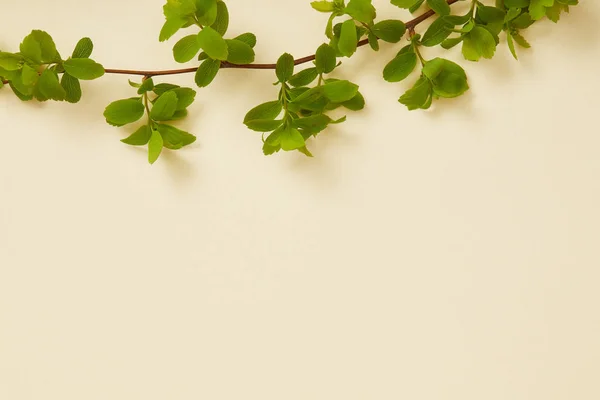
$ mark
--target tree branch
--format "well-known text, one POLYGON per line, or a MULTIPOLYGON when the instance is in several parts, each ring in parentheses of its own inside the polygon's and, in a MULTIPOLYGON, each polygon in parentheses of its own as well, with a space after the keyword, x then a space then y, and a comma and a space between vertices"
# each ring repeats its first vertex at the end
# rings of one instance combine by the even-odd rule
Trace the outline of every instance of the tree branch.
MULTIPOLYGON (((146 71, 140 70, 110 69, 105 69, 106 74, 140 75, 148 77, 194 73, 198 70, 198 67, 193 67, 183 69, 146 71)), ((238 69, 274 70, 276 68, 276 64, 246 64, 236 65, 225 61, 221 63, 221 68, 238 69)), ((418 25, 434 15, 436 14, 433 10, 429 10, 405 24, 409 31, 413 29, 418 25)), ((315 54, 294 60, 295 65, 301 65, 315 60, 315 54)), ((358 43, 358 48, 368 44, 368 39, 364 39, 358 43)), ((447 0, 447 4, 451 5, 461 0, 447 0)))

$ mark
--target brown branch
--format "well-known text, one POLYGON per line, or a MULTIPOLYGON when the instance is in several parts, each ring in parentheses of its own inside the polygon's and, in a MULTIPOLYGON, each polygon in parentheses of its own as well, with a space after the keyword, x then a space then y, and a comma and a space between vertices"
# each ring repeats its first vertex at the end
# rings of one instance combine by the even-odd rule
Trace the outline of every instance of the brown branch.
MULTIPOLYGON (((138 70, 112 69, 105 69, 106 74, 138 75, 147 77, 171 75, 190 73, 195 73, 198 69, 198 67, 192 67, 192 68, 169 70, 148 71, 138 70)), ((221 63, 221 68, 242 69, 273 70, 276 68, 276 64, 244 64, 236 65, 225 61, 221 63)), ((412 31, 418 25, 434 15, 436 14, 433 10, 429 10, 421 15, 406 23, 407 30, 412 31)), ((295 60, 295 65, 301 65, 315 60, 315 54, 301 58, 295 60)), ((369 44, 368 39, 364 39, 358 43, 358 48, 369 44)), ((461 0, 447 0, 447 4, 451 5, 461 0)))

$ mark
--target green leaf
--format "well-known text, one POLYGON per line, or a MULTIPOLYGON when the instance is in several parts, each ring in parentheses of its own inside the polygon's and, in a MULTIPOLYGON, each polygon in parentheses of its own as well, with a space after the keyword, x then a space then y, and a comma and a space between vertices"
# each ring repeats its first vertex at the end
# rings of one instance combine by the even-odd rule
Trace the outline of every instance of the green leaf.
POLYGON ((196 141, 196 137, 189 133, 167 124, 158 124, 157 128, 162 137, 164 147, 165 147, 171 150, 177 150, 189 145, 196 141))
POLYGON ((154 90, 154 85, 153 78, 150 77, 150 78, 143 80, 142 84, 139 87, 137 93, 140 95, 154 90))
POLYGON ((198 33, 193 35, 189 35, 184 37, 177 42, 173 48, 173 55, 175 60, 179 63, 184 63, 188 62, 194 58, 199 52, 201 48, 201 45, 198 39, 198 33))
POLYGON ((159 42, 163 42, 169 39, 179 31, 186 24, 186 20, 181 18, 171 18, 166 21, 163 26, 160 32, 159 37, 159 42))
POLYGON ((281 114, 282 110, 282 104, 278 101, 270 101, 272 102, 267 102, 255 107, 249 111, 246 115, 244 119, 244 124, 248 125, 249 121, 260 120, 273 120, 281 114))
POLYGON ((153 87, 153 92, 157 95, 161 95, 166 92, 173 89, 180 88, 178 87, 180 86, 166 83, 160 83, 162 84, 158 84, 153 87))
POLYGON ((72 58, 89 58, 93 51, 94 46, 92 40, 86 37, 80 40, 77 44, 72 54, 72 58))
POLYGON ((415 51, 409 51, 397 55, 393 60, 388 63, 384 69, 383 74, 384 79, 389 82, 398 82, 403 80, 410 75, 410 73, 415 69, 418 60, 415 51))
POLYGON ((154 164, 158 159, 162 151, 164 144, 162 136, 157 130, 152 130, 151 136, 148 143, 148 160, 150 164, 154 164))
POLYGON ((184 110, 191 105, 194 101, 197 94, 195 90, 188 88, 176 88, 172 90, 177 96, 178 102, 177 101, 176 111, 184 110))
POLYGON ((24 64, 22 69, 21 78, 22 83, 26 86, 31 86, 36 84, 39 78, 39 73, 32 67, 27 64, 24 64))
POLYGON ((198 40, 200 47, 207 53, 209 57, 214 59, 223 61, 227 60, 228 54, 228 50, 227 43, 219 33, 213 29, 209 27, 205 27, 202 31, 198 33, 198 40))
POLYGON ((306 146, 305 140, 301 133, 296 129, 291 126, 284 126, 280 132, 280 136, 281 148, 285 151, 291 151, 299 149, 306 146))
POLYGON ((261 119, 257 119, 255 120, 251 120, 246 123, 247 127, 253 131, 262 132, 271 132, 281 126, 284 120, 261 119))
POLYGON ((423 36, 421 41, 422 45, 429 47, 435 46, 443 42, 452 32, 454 25, 448 21, 447 17, 442 16, 436 19, 429 27, 423 36))
POLYGON ((336 53, 335 49, 331 46, 327 44, 323 44, 316 50, 316 58, 315 62, 317 71, 320 74, 324 73, 327 74, 332 72, 336 67, 337 62, 336 53))
POLYGON ((140 97, 133 99, 129 99, 119 100, 112 103, 105 109, 104 116, 108 124, 115 126, 123 126, 138 121, 144 114, 145 108, 140 97))
POLYGON ((372 22, 376 16, 376 11, 372 4, 371 5, 371 0, 350 0, 345 10, 346 13, 356 20, 367 24, 372 22))
POLYGON ((63 63, 64 68, 67 73, 76 78, 84 80, 93 80, 103 76, 105 73, 103 66, 88 58, 71 58, 63 63))
POLYGON ((370 47, 375 51, 379 51, 380 47, 379 45, 379 41, 378 37, 371 32, 369 32, 368 35, 368 42, 370 47))
POLYGON ((515 42, 520 46, 524 48, 530 48, 531 46, 527 41, 521 34, 517 32, 513 32, 512 35, 515 42))
POLYGON ((227 32, 229 25, 229 12, 225 2, 221 1, 217 1, 217 16, 215 22, 210 26, 222 36, 227 32))
POLYGON ((352 99, 342 103, 342 107, 343 106, 348 109, 354 111, 358 111, 364 109, 365 105, 365 100, 363 96, 359 91, 352 99))
POLYGON ((430 80, 433 85, 433 91, 438 97, 451 98, 459 96, 466 92, 469 88, 467 81, 467 77, 464 69, 454 62, 440 58, 436 58, 424 64, 423 70, 423 74, 430 80))
POLYGON ((373 26, 372 31, 377 37, 384 41, 392 43, 396 43, 400 41, 406 31, 406 25, 402 21, 396 20, 385 20, 377 23, 373 26))
POLYGON ((294 71, 294 60, 293 56, 285 52, 278 60, 276 66, 276 74, 278 78, 280 83, 284 83, 288 81, 293 75, 294 71))
POLYGON ((342 56, 350 57, 356 52, 358 39, 357 34, 355 22, 352 20, 347 20, 342 24, 341 29, 341 35, 338 42, 338 48, 342 56))
POLYGON ((254 51, 251 46, 246 43, 242 41, 233 39, 234 40, 226 40, 228 48, 228 54, 227 61, 233 64, 240 65, 253 63, 255 59, 255 55, 254 51))
POLYGON ((70 103, 78 103, 82 96, 82 92, 79 80, 73 77, 67 73, 64 73, 61 79, 60 83, 64 90, 66 94, 65 96, 65 100, 70 103))
POLYGON ((198 87, 207 87, 214 79, 219 71, 221 64, 219 60, 208 59, 203 61, 196 73, 195 77, 195 81, 198 87))
POLYGON ((120 141, 124 143, 133 146, 142 146, 148 144, 149 141, 152 135, 152 131, 149 125, 144 125, 141 127, 128 137, 120 141))
POLYGON ((153 106, 150 115, 151 119, 155 121, 166 121, 170 120, 173 116, 177 109, 178 101, 178 97, 174 91, 169 91, 158 97, 153 106))
POLYGON ((26 57, 39 64, 45 64, 60 61, 60 56, 57 51, 56 46, 51 36, 46 32, 39 30, 33 30, 23 41, 20 46, 21 54, 26 57))
POLYGON ((253 48, 255 47, 257 43, 257 39, 255 35, 251 33, 244 33, 234 38, 234 40, 238 40, 243 42, 247 44, 251 47, 253 48))
POLYGON ((493 35, 485 28, 477 25, 464 37, 462 51, 464 58, 471 61, 478 61, 481 57, 489 59, 493 58, 497 45, 493 35))
POLYGON ((325 84, 323 87, 323 93, 327 99, 335 103, 342 103, 352 99, 358 92, 359 86, 346 80, 340 80, 325 84))
POLYGON ((289 84, 295 87, 300 87, 308 85, 314 81, 318 76, 317 68, 310 68, 303 70, 296 74, 292 76, 289 80, 289 84))
POLYGON ((0 52, 0 68, 4 69, 8 71, 13 71, 17 70, 21 68, 24 60, 21 56, 15 54, 3 52, 0 52))
POLYGON ((320 12, 328 13, 334 11, 335 7, 334 8, 334 3, 331 1, 312 1, 311 4, 312 8, 320 12))
POLYGON ((318 114, 311 116, 297 119, 293 121, 293 126, 298 129, 302 129, 308 132, 311 136, 321 132, 326 129, 331 122, 331 118, 324 114, 318 114))
POLYGON ((217 0, 195 0, 196 8, 196 16, 200 25, 206 26, 210 27, 216 21, 218 12, 217 4, 217 0))
POLYGON ((546 8, 554 6, 554 0, 531 0, 529 7, 529 14, 533 20, 538 20, 542 18, 546 15, 546 8))
POLYGON ((440 15, 449 15, 451 11, 450 7, 446 1, 447 0, 426 0, 430 8, 440 15))
POLYGON ((422 109, 427 109, 431 106, 433 91, 432 85, 427 77, 421 76, 412 88, 407 91, 404 95, 400 97, 399 102, 405 105, 409 110, 422 109))
POLYGON ((37 83, 36 88, 44 97, 39 100, 50 99, 60 101, 65 100, 66 95, 66 91, 61 85, 59 81, 57 73, 54 71, 49 69, 45 69, 42 73, 37 83))
POLYGON ((507 32, 507 43, 510 51, 515 60, 518 60, 518 56, 516 52, 514 41, 512 36, 510 32, 507 32))

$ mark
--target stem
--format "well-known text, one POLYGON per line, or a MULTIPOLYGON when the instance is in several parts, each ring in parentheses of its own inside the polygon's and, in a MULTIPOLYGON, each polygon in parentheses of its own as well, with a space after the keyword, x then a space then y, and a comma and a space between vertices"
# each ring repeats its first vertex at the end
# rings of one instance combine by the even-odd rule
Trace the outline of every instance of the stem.
MULTIPOLYGON (((140 75, 150 77, 157 76, 174 75, 190 73, 194 73, 199 69, 197 67, 183 69, 147 71, 139 70, 111 69, 105 69, 106 74, 140 75)), ((268 64, 246 64, 238 65, 223 61, 221 64, 221 68, 226 69, 245 69, 268 70, 272 70, 276 69, 276 64, 272 63, 268 64)), ((430 10, 409 21, 405 24, 407 29, 411 30, 424 21, 435 15, 434 10, 430 10)), ((294 60, 294 65, 301 65, 315 60, 315 54, 294 60)), ((369 44, 368 39, 359 41, 357 47, 361 47, 369 44)), ((451 5, 461 0, 447 0, 447 4, 451 5)))

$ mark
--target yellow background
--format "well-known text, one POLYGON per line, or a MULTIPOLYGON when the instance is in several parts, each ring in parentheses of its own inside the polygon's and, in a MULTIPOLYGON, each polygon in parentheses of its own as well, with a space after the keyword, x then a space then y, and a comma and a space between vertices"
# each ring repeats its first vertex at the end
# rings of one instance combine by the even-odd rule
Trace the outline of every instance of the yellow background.
MULTIPOLYGON (((366 111, 348 114, 348 122, 327 131, 309 145, 316 157, 310 160, 297 153, 263 157, 260 136, 241 124, 247 109, 276 97, 273 71, 222 71, 212 87, 200 91, 184 127, 199 136, 193 148, 165 155, 154 167, 147 166, 145 151, 119 143, 130 131, 107 126, 101 114, 110 101, 134 95, 124 76, 110 76, 85 84, 81 104, 22 104, 6 89, 0 95, 0 400, 371 400, 596 400, 600 398, 600 248, 600 132, 598 128, 600 81, 600 2, 584 1, 558 24, 543 21, 524 33, 534 49, 520 52, 520 63, 511 59, 504 38, 494 59, 475 63, 463 62, 472 89, 462 98, 437 102, 429 112, 409 112, 396 101, 410 83, 387 84, 380 73, 400 45, 383 45, 379 54, 364 48, 335 75, 358 82, 368 102, 366 111)), ((66 57, 81 36, 90 36, 96 45, 93 57, 109 68, 173 68, 172 44, 156 41, 163 21, 160 0, 51 1, 3 1, 0 49, 16 52, 19 41, 33 28, 49 31, 66 57)), ((312 11, 307 0, 229 0, 232 35, 252 30, 259 38, 257 62, 272 62, 286 50, 298 57, 310 54, 324 39, 325 16, 312 11)), ((384 0, 375 1, 381 19, 410 17, 384 0)), ((460 61, 459 49, 450 50, 424 49, 426 58, 442 55, 460 61)), ((193 85, 193 75, 157 80, 193 85)))

